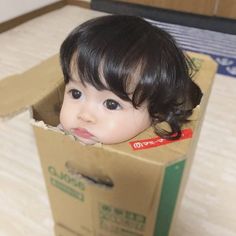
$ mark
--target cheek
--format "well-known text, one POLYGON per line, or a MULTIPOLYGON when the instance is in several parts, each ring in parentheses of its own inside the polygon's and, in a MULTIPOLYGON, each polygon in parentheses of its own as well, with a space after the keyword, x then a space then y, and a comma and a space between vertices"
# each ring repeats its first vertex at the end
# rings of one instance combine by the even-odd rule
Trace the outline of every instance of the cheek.
POLYGON ((106 119, 106 123, 105 121, 104 124, 103 131, 99 134, 101 134, 100 139, 104 143, 109 144, 122 142, 132 138, 149 127, 151 124, 149 115, 140 115, 129 113, 131 114, 124 115, 111 119, 106 119))
POLYGON ((60 112, 60 123, 63 127, 66 130, 68 130, 72 127, 70 127, 73 123, 73 108, 68 104, 64 101, 60 112))

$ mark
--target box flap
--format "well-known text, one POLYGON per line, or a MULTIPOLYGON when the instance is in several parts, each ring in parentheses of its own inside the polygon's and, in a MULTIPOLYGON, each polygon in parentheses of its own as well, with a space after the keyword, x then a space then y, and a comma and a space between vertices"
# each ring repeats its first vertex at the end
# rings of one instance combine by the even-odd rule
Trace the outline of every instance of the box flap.
POLYGON ((59 61, 59 57, 60 56, 56 55, 44 61, 40 64, 23 73, 7 77, 0 81, 0 118, 6 118, 12 116, 26 109, 34 104, 38 101, 44 96, 52 91, 57 85, 63 81, 62 78, 63 76, 60 67, 59 61))

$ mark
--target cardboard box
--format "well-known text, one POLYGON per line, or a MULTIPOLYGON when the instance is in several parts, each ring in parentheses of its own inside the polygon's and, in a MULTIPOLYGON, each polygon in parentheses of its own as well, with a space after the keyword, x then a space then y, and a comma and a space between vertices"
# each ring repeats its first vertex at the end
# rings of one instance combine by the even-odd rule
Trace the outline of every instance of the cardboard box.
POLYGON ((151 128, 129 141, 113 145, 103 145, 85 146, 76 141, 73 136, 64 133, 56 128, 59 123, 59 112, 63 97, 64 86, 58 56, 53 57, 28 71, 22 74, 6 78, 0 82, 0 116, 7 118, 30 107, 32 111, 32 122, 49 197, 55 223, 55 232, 57 236, 74 236, 78 235, 91 236, 169 236, 189 172, 202 121, 216 70, 216 64, 209 56, 193 53, 189 54, 198 66, 199 70, 195 77, 195 81, 199 84, 204 94, 201 104, 195 110, 190 122, 183 127, 183 135, 179 141, 171 142, 161 139, 154 134, 151 128))

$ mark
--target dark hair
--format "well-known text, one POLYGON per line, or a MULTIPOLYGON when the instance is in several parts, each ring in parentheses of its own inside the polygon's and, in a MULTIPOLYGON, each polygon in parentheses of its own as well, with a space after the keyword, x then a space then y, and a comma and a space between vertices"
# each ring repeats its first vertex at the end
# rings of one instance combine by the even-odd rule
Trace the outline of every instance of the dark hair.
POLYGON ((107 89, 113 92, 122 99, 131 102, 136 109, 145 101, 147 101, 149 113, 156 133, 163 138, 172 139, 178 139, 181 135, 181 127, 183 123, 187 122, 187 118, 192 114, 192 109, 200 103, 202 94, 200 89, 191 79, 194 66, 189 58, 185 56, 176 44, 175 40, 168 33, 157 27, 138 17, 121 15, 111 15, 95 18, 85 22, 73 30, 64 41, 60 50, 60 57, 65 83, 68 83, 72 76, 72 63, 75 65, 76 71, 82 83, 89 83, 99 90, 107 89), (169 124, 171 131, 164 130, 158 127, 158 123, 165 121, 169 124), (131 82, 135 82, 135 87, 130 98, 131 82))

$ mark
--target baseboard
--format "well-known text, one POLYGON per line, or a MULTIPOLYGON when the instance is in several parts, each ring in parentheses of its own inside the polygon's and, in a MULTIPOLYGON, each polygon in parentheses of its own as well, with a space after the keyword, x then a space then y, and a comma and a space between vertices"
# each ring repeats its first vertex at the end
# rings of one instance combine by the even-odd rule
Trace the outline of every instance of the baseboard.
POLYGON ((54 3, 51 4, 41 8, 25 14, 17 17, 15 18, 2 23, 0 23, 0 33, 1 33, 17 26, 25 22, 34 18, 42 15, 49 12, 60 8, 66 5, 68 3, 64 0, 61 0, 61 1, 54 3))
POLYGON ((66 4, 73 5, 85 8, 90 9, 90 2, 81 0, 67 0, 66 2, 68 3, 66 4))
POLYGON ((115 1, 107 0, 91 0, 91 9, 110 13, 117 14, 124 14, 135 15, 154 20, 168 23, 175 24, 204 29, 216 31, 226 33, 232 34, 236 34, 236 20, 232 19, 221 18, 212 16, 206 16, 194 14, 177 12, 177 11, 166 10, 154 7, 146 6, 141 5, 115 1))

